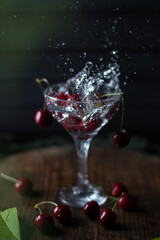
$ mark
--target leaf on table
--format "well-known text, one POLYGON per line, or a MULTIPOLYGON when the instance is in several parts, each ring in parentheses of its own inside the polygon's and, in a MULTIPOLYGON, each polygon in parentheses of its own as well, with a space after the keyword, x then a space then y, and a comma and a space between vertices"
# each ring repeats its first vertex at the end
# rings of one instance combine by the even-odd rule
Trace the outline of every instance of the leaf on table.
POLYGON ((7 240, 21 240, 20 233, 19 222, 17 213, 17 209, 15 208, 10 208, 5 210, 1 212, 0 213, 0 239, 7 240))

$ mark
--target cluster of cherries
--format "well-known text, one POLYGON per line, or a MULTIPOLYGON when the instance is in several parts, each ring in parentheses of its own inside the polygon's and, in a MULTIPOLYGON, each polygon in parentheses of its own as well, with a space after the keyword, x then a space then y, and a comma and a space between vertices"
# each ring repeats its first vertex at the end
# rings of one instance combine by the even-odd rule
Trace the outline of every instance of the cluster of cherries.
MULTIPOLYGON (((69 115, 67 119, 66 118, 64 123, 61 123, 65 129, 72 131, 76 131, 77 130, 90 132, 95 130, 100 127, 102 123, 102 119, 95 119, 90 121, 89 117, 85 122, 85 123, 79 118, 75 116, 69 115), (73 124, 68 124, 68 123, 72 123, 73 124)), ((130 140, 130 136, 127 130, 123 129, 124 106, 124 101, 123 92, 122 95, 122 112, 121 125, 120 129, 114 132, 112 136, 113 144, 117 147, 121 148, 127 146, 130 140)), ((51 111, 46 107, 45 100, 43 109, 38 110, 35 114, 35 121, 38 126, 43 127, 47 127, 51 126, 52 122, 52 116, 53 112, 49 112, 51 111)), ((80 100, 78 94, 67 94, 64 92, 59 92, 56 98, 60 100, 66 100, 60 104, 68 104, 68 102, 73 100, 76 101, 80 100)), ((116 112, 119 105, 119 101, 117 101, 111 108, 105 117, 109 120, 115 113, 116 112)), ((37 77, 36 81, 39 85, 43 93, 43 89, 41 83, 44 81, 49 85, 48 81, 45 79, 38 79, 37 77)), ((99 96, 100 99, 105 99, 108 97, 104 95, 101 96, 103 97, 99 96)), ((58 118, 62 118, 62 113, 58 113, 58 118)), ((51 95, 52 97, 52 92, 51 95)))
POLYGON ((55 218, 56 219, 61 223, 63 224, 67 224, 70 222, 72 214, 70 208, 65 204, 60 204, 58 205, 54 202, 48 201, 44 201, 35 205, 34 208, 38 210, 40 214, 35 217, 35 224, 38 229, 42 232, 45 233, 52 232, 54 225, 54 219, 55 218), (39 206, 44 204, 50 204, 54 206, 53 213, 53 215, 54 217, 53 219, 52 215, 47 212, 43 213, 39 206))
MULTIPOLYGON (((125 210, 130 210, 134 208, 136 203, 134 198, 129 194, 127 189, 126 186, 121 183, 115 183, 112 191, 112 195, 107 195, 107 196, 110 201, 106 203, 109 204, 107 205, 113 204, 112 210, 111 208, 107 208, 103 209, 100 213, 100 208, 97 202, 92 200, 86 203, 83 208, 83 211, 89 218, 94 219, 98 219, 100 224, 105 227, 107 228, 109 227, 113 227, 116 221, 117 217, 116 212, 115 214, 114 210, 118 203, 118 206, 125 210)), ((65 204, 60 204, 58 205, 54 202, 48 201, 44 201, 37 204, 36 204, 34 208, 39 210, 39 215, 36 216, 35 220, 35 224, 37 228, 41 231, 45 233, 48 232, 52 232, 54 224, 54 220, 51 214, 47 213, 42 213, 42 211, 39 206, 45 204, 51 204, 54 206, 53 215, 59 222, 63 224, 67 224, 71 221, 72 213, 69 207, 65 204)), ((33 186, 31 182, 28 178, 22 178, 18 179, 18 180, 3 173, 0 173, 0 177, 13 182, 15 183, 15 188, 19 193, 27 195, 32 193, 33 189, 33 186)))
MULTIPOLYGON (((127 193, 128 191, 126 187, 122 184, 120 183, 116 183, 113 188, 112 192, 112 196, 106 196, 111 200, 110 202, 114 203, 113 208, 107 208, 103 209, 100 213, 100 208, 97 202, 92 200, 88 202, 84 205, 83 210, 84 214, 88 216, 90 219, 94 219, 98 220, 101 225, 106 228, 114 227, 117 217, 116 212, 115 214, 114 210, 117 204, 123 209, 126 210, 130 210, 134 208, 135 206, 135 200, 132 196, 127 193)), ((36 204, 34 208, 39 210, 40 214, 36 216, 35 220, 35 224, 38 229, 43 232, 49 232, 54 229, 53 228, 54 224, 54 220, 51 214, 47 213, 42 213, 42 212, 39 206, 43 204, 52 204, 54 207, 53 211, 53 215, 59 222, 63 224, 67 224, 70 222, 72 215, 70 208, 65 204, 61 204, 57 205, 56 203, 49 201, 45 201, 37 204, 36 204)))
POLYGON ((130 210, 134 208, 136 203, 134 198, 129 194, 127 193, 128 191, 126 187, 126 186, 121 183, 115 183, 112 191, 112 195, 107 195, 108 199, 111 200, 108 204, 113 204, 112 210, 111 208, 107 208, 103 209, 100 213, 100 208, 97 202, 95 201, 91 201, 86 203, 83 209, 83 212, 89 217, 94 219, 98 219, 100 224, 105 227, 108 228, 112 227, 114 226, 117 219, 117 216, 114 210, 118 203, 119 207, 120 207, 125 210, 130 210))

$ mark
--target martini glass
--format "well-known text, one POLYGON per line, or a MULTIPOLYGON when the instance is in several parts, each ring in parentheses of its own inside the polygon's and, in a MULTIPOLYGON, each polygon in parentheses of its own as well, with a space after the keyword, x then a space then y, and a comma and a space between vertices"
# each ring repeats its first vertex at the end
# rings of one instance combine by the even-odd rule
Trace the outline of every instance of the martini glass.
POLYGON ((58 96, 67 94, 64 91, 62 92, 59 90, 64 88, 65 83, 60 84, 55 84, 49 87, 44 90, 44 96, 46 105, 48 110, 52 115, 67 131, 72 137, 75 143, 76 148, 78 157, 78 163, 77 184, 74 186, 70 185, 65 187, 60 190, 59 197, 62 203, 75 207, 83 207, 87 201, 95 200, 101 205, 106 202, 107 198, 103 193, 103 191, 101 187, 89 183, 87 169, 87 163, 88 153, 90 145, 92 139, 99 131, 113 116, 119 107, 120 98, 121 98, 120 94, 114 93, 115 89, 111 88, 108 91, 110 94, 105 95, 106 91, 106 85, 102 85, 100 89, 95 93, 100 97, 91 101, 86 101, 80 100, 78 95, 76 94, 69 95, 66 101, 63 96, 63 99, 58 96))

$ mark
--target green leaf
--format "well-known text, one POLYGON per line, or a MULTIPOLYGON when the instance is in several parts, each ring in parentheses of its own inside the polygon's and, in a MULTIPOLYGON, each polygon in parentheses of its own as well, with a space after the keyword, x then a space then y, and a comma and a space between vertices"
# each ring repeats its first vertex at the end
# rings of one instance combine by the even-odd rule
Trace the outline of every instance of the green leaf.
POLYGON ((156 237, 158 238, 151 239, 154 240, 160 240, 160 237, 156 237))
POLYGON ((17 209, 15 208, 11 208, 7 209, 2 212, 0 212, 0 239, 7 240, 21 240, 20 233, 19 222, 17 213, 17 209))

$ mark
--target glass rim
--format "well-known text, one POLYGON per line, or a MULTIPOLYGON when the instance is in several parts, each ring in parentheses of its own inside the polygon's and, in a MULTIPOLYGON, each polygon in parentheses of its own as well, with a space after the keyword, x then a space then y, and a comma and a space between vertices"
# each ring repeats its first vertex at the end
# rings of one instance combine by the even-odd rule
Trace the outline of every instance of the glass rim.
MULTIPOLYGON (((73 100, 74 101, 70 100, 58 99, 57 97, 49 96, 47 92, 49 92, 47 91, 55 86, 62 85, 65 83, 55 83, 57 84, 53 84, 45 88, 43 92, 45 97, 47 97, 55 101, 61 102, 64 103, 89 103, 91 102, 90 100, 86 101, 87 100, 79 100, 81 101, 73 100)), ((123 93, 124 92, 117 92, 113 93, 110 93, 112 94, 107 96, 110 98, 103 99, 99 99, 101 98, 92 101, 93 104, 94 103, 101 103, 103 100, 103 102, 107 102, 107 101, 111 100, 111 97, 118 98, 120 98, 123 93)), ((104 95, 103 93, 102 95, 104 95)))

